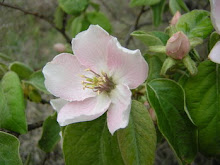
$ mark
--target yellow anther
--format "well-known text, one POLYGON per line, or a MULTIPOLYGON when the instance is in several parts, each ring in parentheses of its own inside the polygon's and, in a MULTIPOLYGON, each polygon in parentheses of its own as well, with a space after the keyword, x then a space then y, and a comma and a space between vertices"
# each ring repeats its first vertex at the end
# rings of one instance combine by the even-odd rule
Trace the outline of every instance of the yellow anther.
POLYGON ((88 68, 83 71, 90 71, 92 70, 88 68))
POLYGON ((85 78, 87 77, 84 75, 80 75, 80 77, 85 78))
POLYGON ((104 77, 105 76, 105 72, 101 71, 101 73, 104 77))
POLYGON ((104 77, 102 77, 103 81, 106 82, 106 78, 104 77))

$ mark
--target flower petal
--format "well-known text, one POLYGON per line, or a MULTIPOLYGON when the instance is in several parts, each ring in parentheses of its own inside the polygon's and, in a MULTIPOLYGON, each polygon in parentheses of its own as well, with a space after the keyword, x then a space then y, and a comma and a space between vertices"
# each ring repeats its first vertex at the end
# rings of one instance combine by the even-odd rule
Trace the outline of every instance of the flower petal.
POLYGON ((139 50, 130 50, 123 47, 122 47, 115 37, 114 39, 112 39, 108 46, 108 67, 111 71, 112 73, 113 81, 116 81, 116 84, 124 84, 128 85, 129 88, 133 89, 137 87, 144 82, 147 77, 148 73, 148 65, 142 56, 139 50))
POLYGON ((78 34, 72 41, 72 48, 75 55, 82 65, 86 66, 94 71, 99 72, 101 67, 102 68, 106 66, 107 50, 107 45, 109 41, 110 41, 112 37, 103 29, 100 26, 96 25, 90 25, 90 27, 85 31, 78 34))
POLYGON ((211 16, 213 24, 217 32, 220 33, 220 18, 219 20, 220 16, 220 1, 218 0, 210 0, 211 8, 211 16))
POLYGON ((111 104, 107 113, 107 122, 108 128, 111 134, 113 135, 115 131, 121 128, 125 128, 128 125, 130 112, 131 106, 131 92, 127 86, 123 85, 117 85, 116 87, 111 93, 112 104, 111 104))
POLYGON ((61 126, 63 126, 74 123, 93 120, 97 118, 106 112, 109 107, 111 100, 105 93, 98 95, 95 97, 89 98, 82 101, 74 101, 67 104, 62 108, 58 114, 57 120, 61 126))
POLYGON ((209 55, 209 59, 214 62, 220 64, 220 41, 218 41, 214 47, 212 49, 209 55))
POLYGON ((74 55, 66 53, 62 53, 54 58, 51 62, 47 63, 45 67, 43 69, 43 73, 45 77, 45 85, 48 91, 54 95, 68 101, 78 101, 86 99, 84 98, 92 97, 96 95, 96 93, 89 89, 87 89, 83 90, 83 86, 81 83, 83 79, 80 76, 80 74, 85 74, 83 73, 85 69, 78 61, 74 55))
POLYGON ((52 99, 51 98, 50 103, 55 111, 59 112, 60 111, 63 106, 64 108, 64 104, 65 105, 69 102, 67 101, 59 98, 57 99, 52 99))

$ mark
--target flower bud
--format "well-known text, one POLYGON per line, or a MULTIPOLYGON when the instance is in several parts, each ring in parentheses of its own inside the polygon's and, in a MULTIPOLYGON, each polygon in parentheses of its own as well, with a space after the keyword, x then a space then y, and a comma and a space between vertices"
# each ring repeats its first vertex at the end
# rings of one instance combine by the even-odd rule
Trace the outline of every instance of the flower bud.
POLYGON ((176 25, 176 24, 181 16, 181 14, 178 10, 173 17, 170 22, 170 25, 176 25))
POLYGON ((56 43, 56 45, 55 43, 53 47, 54 49, 54 50, 60 53, 67 51, 66 50, 66 46, 64 44, 60 43, 56 43))
POLYGON ((166 54, 174 59, 181 60, 184 56, 188 54, 190 50, 190 43, 188 37, 182 32, 180 31, 174 34, 173 35, 167 42, 166 47, 166 54))

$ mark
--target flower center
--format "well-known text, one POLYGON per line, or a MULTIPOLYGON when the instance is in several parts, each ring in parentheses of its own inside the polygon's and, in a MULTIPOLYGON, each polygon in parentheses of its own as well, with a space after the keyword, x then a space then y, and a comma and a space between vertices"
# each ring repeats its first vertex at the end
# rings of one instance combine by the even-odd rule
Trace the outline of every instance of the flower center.
POLYGON ((102 74, 98 74, 90 69, 86 69, 86 71, 89 71, 94 74, 93 78, 88 77, 83 75, 81 75, 82 78, 86 78, 84 79, 86 80, 82 81, 83 89, 88 88, 88 89, 92 89, 93 91, 98 93, 98 94, 102 92, 109 92, 113 89, 115 88, 115 84, 113 82, 111 78, 109 78, 107 74, 103 72, 100 73, 102 74))

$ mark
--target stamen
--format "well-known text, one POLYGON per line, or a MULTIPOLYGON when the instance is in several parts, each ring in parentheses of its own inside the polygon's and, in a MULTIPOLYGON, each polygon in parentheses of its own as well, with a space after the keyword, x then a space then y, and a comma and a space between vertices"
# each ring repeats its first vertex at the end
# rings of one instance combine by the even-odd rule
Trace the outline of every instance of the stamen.
POLYGON ((113 88, 114 90, 115 85, 105 72, 102 71, 101 74, 98 74, 89 68, 84 71, 89 71, 93 73, 94 74, 93 78, 88 77, 84 75, 80 75, 80 77, 85 78, 85 80, 81 82, 83 86, 83 90, 85 90, 85 88, 92 89, 95 93, 96 91, 98 95, 103 92, 110 92, 113 88))

